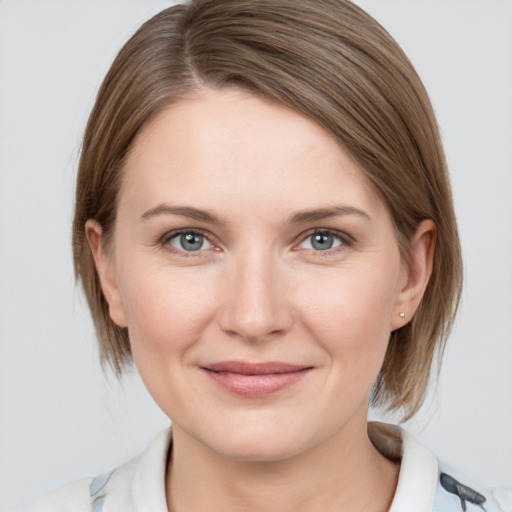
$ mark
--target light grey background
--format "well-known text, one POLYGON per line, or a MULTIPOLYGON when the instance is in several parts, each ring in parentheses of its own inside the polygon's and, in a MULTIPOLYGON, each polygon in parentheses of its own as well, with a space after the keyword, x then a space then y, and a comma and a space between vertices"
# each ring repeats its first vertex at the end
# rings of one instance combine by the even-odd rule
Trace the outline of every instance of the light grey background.
MULTIPOLYGON (((0 1, 0 511, 11 511, 53 489, 81 477, 100 474, 139 452, 156 432, 168 424, 133 373, 121 385, 104 377, 99 369, 90 320, 79 291, 75 289, 71 264, 70 231, 73 186, 81 135, 99 83, 120 46, 144 19, 171 3, 154 0, 93 1, 5 0, 0 1)), ((466 279, 462 308, 448 348, 436 396, 432 393, 423 411, 408 427, 440 457, 489 485, 512 485, 512 152, 512 1, 506 0, 363 0, 357 2, 382 22, 405 49, 425 81, 438 115, 451 171, 465 257, 466 279)))

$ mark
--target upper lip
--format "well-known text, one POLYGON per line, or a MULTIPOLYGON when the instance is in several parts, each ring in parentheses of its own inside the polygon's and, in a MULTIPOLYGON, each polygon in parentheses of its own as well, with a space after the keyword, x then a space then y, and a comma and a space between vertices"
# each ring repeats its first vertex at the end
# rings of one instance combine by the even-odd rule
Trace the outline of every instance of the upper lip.
POLYGON ((272 362, 253 363, 242 361, 225 361, 205 365, 202 368, 215 372, 235 373, 245 375, 263 375, 268 374, 291 373, 311 368, 311 366, 299 365, 281 362, 270 361, 272 362))

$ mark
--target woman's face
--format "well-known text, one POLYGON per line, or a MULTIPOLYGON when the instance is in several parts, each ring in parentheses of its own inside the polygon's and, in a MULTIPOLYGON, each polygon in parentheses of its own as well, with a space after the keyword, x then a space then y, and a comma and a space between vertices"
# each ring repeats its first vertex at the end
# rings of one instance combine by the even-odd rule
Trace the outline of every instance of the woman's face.
POLYGON ((346 430, 359 429, 366 421, 369 394, 382 363, 391 331, 407 322, 398 315, 407 305, 409 273, 403 267, 388 211, 360 169, 321 127, 295 112, 236 89, 206 90, 161 112, 142 129, 127 160, 112 245, 107 255, 97 246, 100 228, 91 221, 87 227, 113 321, 128 328, 134 361, 150 393, 173 422, 175 430, 228 457, 256 460, 287 458, 322 443, 346 430))

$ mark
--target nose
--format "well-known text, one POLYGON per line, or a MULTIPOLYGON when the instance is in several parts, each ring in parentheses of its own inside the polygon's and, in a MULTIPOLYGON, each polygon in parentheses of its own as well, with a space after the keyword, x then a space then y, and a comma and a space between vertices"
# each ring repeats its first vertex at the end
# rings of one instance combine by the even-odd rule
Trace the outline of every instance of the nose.
POLYGON ((294 317, 290 302, 289 284, 285 275, 285 269, 262 251, 250 250, 244 256, 237 258, 230 269, 226 269, 226 273, 220 301, 222 305, 219 314, 219 323, 222 330, 231 335, 237 336, 249 341, 267 340, 286 333, 291 327, 294 317))

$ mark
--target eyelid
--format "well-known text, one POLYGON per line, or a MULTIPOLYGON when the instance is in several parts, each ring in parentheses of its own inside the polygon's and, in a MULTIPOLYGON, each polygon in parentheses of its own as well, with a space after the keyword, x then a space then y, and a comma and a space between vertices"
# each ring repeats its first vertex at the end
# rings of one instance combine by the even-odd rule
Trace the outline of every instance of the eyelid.
POLYGON ((158 242, 160 246, 164 248, 171 253, 181 255, 185 257, 202 256, 205 252, 216 251, 220 250, 217 244, 213 241, 213 235, 201 229, 195 228, 181 228, 169 231, 159 238, 158 242), (210 243, 212 247, 205 249, 194 251, 189 251, 181 250, 169 244, 169 242, 173 239, 183 234, 190 234, 202 236, 210 243))
POLYGON ((312 228, 299 236, 299 242, 294 245, 294 250, 308 250, 317 254, 327 255, 332 253, 341 251, 348 247, 352 246, 357 242, 354 238, 346 233, 347 232, 337 230, 332 228, 312 228), (338 246, 331 249, 322 250, 300 249, 298 246, 306 240, 313 235, 318 233, 329 234, 339 239, 342 243, 338 246))
MULTIPOLYGON (((214 241, 215 237, 210 233, 202 229, 186 227, 173 230, 167 232, 158 239, 158 244, 170 252, 188 257, 202 255, 206 252, 215 251, 221 251, 219 244, 214 241), (170 240, 184 233, 188 233, 205 237, 212 246, 212 248, 195 251, 188 251, 180 250, 169 244, 170 240)), ((331 228, 312 228, 298 236, 299 241, 293 245, 293 250, 310 251, 316 254, 328 255, 332 253, 339 252, 348 247, 351 247, 357 242, 352 236, 343 231, 331 228), (320 250, 300 249, 299 245, 316 233, 322 233, 331 235, 339 239, 342 243, 338 246, 332 249, 320 250)))

